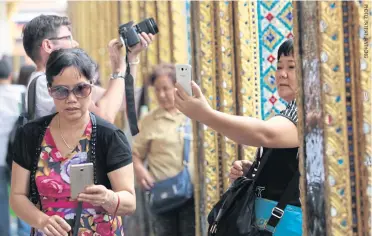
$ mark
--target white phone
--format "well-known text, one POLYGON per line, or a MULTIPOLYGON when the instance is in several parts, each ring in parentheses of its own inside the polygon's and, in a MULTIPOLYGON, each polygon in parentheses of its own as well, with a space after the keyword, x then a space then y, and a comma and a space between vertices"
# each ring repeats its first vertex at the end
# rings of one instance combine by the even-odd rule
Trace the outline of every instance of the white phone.
POLYGON ((93 175, 93 163, 85 163, 81 164, 72 164, 70 167, 70 173, 71 193, 71 197, 72 199, 76 199, 79 193, 83 192, 86 187, 94 184, 93 175))
POLYGON ((192 69, 191 65, 185 64, 176 64, 176 80, 185 90, 191 97, 192 95, 192 89, 191 85, 192 75, 192 69))

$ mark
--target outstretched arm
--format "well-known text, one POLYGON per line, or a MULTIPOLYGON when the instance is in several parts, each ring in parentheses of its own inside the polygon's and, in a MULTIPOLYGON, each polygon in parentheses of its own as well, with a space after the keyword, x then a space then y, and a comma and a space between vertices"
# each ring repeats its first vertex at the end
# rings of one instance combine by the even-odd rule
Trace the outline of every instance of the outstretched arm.
POLYGON ((285 117, 279 116, 274 117, 267 121, 263 121, 255 118, 238 116, 226 114, 212 109, 207 102, 198 85, 192 82, 192 85, 194 97, 189 96, 180 85, 176 84, 176 90, 175 99, 176 107, 187 116, 204 124, 238 143, 258 147, 262 146, 270 148, 287 148, 298 147, 299 143, 296 125, 291 121, 285 117))

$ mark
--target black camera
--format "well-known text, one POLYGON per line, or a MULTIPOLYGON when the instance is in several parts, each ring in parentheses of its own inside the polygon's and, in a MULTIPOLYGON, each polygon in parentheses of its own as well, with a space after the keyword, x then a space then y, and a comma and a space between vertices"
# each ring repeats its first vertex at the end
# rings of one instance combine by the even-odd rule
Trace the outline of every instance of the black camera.
POLYGON ((132 47, 140 42, 140 38, 139 38, 138 34, 144 32, 148 34, 150 33, 154 35, 158 33, 159 31, 156 23, 154 19, 153 18, 149 18, 144 20, 136 25, 133 25, 133 21, 123 24, 119 26, 119 33, 122 43, 126 45, 128 47, 132 47))

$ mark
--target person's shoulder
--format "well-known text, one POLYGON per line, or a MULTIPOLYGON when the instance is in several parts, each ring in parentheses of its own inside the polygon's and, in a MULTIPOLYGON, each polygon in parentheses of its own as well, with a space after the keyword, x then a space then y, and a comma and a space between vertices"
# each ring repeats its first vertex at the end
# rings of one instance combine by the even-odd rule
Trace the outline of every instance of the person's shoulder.
POLYGON ((158 117, 162 112, 163 111, 159 108, 157 108, 155 109, 150 111, 142 117, 140 122, 142 123, 140 124, 149 124, 153 122, 154 120, 155 122, 156 117, 158 117))
POLYGON ((30 77, 28 84, 28 88, 32 82, 36 79, 36 86, 40 86, 45 85, 47 84, 46 75, 45 73, 40 71, 35 71, 37 72, 33 72, 30 77))
POLYGON ((32 120, 28 121, 27 123, 22 126, 22 128, 26 134, 28 134, 32 135, 36 132, 40 132, 48 126, 55 114, 50 114, 52 115, 45 116, 32 120))
POLYGON ((107 133, 114 133, 115 131, 120 130, 118 127, 102 118, 96 115, 95 115, 97 127, 98 130, 103 131, 107 133))
POLYGON ((283 116, 289 119, 296 124, 297 124, 298 120, 297 107, 296 100, 292 100, 294 101, 289 102, 284 110, 281 111, 279 115, 278 113, 279 116, 283 116))

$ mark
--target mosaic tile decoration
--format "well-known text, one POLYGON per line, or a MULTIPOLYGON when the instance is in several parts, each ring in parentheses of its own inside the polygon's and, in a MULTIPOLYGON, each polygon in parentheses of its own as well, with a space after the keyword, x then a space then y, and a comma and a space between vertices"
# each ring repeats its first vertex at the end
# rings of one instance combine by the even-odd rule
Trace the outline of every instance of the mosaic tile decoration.
POLYGON ((279 98, 275 84, 275 73, 277 61, 277 51, 280 45, 287 39, 293 37, 292 29, 293 25, 292 21, 293 17, 292 12, 292 2, 287 0, 285 1, 258 1, 257 4, 258 29, 259 35, 259 47, 260 67, 261 113, 261 118, 265 120, 284 109, 286 104, 286 103, 283 99, 279 98))

